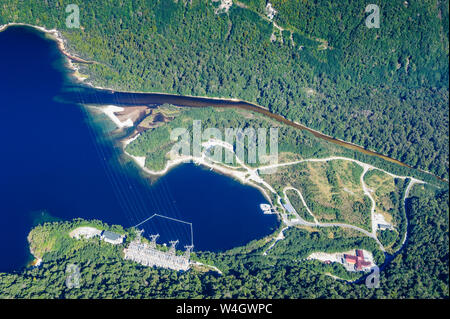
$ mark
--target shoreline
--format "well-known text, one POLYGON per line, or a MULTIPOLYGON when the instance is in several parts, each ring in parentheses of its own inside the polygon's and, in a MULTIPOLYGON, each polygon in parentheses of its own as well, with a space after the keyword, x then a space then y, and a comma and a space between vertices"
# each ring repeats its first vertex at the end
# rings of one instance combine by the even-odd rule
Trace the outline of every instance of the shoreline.
MULTIPOLYGON (((267 108, 258 104, 235 98, 212 97, 204 96, 182 95, 174 93, 153 92, 133 91, 123 91, 97 86, 88 81, 84 82, 87 78, 83 76, 79 73, 79 67, 74 64, 73 60, 79 60, 79 63, 98 63, 91 61, 86 61, 67 52, 65 45, 66 41, 59 30, 53 29, 49 30, 43 27, 24 23, 9 23, 0 26, 0 33, 11 26, 28 26, 50 35, 57 43, 60 51, 66 57, 68 68, 74 72, 70 75, 79 82, 91 88, 110 91, 114 93, 145 94, 163 95, 177 97, 183 97, 207 99, 222 101, 228 101, 246 104, 251 108, 255 108, 255 112, 262 114, 272 119, 280 122, 286 125, 293 126, 299 129, 305 130, 317 137, 345 148, 371 156, 375 156, 391 163, 424 173, 432 176, 441 181, 448 182, 447 178, 442 178, 434 174, 423 169, 413 167, 396 159, 369 149, 363 147, 352 142, 348 142, 339 138, 334 137, 316 130, 308 127, 298 122, 289 120, 281 115, 272 112, 267 108)), ((236 108, 246 108, 237 106, 230 106, 236 108)))
POLYGON ((112 105, 107 105, 105 106, 88 106, 97 109, 98 110, 104 114, 117 126, 119 130, 121 130, 125 128, 133 127, 134 125, 133 121, 129 118, 126 121, 122 122, 114 113, 121 112, 125 109, 123 107, 112 105))
POLYGON ((73 63, 95 63, 91 61, 86 61, 68 52, 65 45, 66 41, 62 35, 61 32, 56 29, 47 29, 43 27, 29 24, 25 23, 8 23, 0 26, 0 33, 12 26, 24 26, 36 29, 40 31, 49 36, 50 36, 51 40, 56 41, 59 51, 64 55, 68 69, 72 71, 71 76, 75 78, 79 82, 81 83, 86 80, 86 77, 81 76, 79 72, 79 67, 73 63))
MULTIPOLYGON (((87 64, 98 63, 94 61, 87 61, 81 58, 77 57, 73 54, 67 52, 65 44, 67 40, 63 36, 59 30, 55 29, 50 30, 43 27, 29 24, 25 23, 18 23, 12 22, 0 26, 0 32, 5 31, 8 27, 15 26, 25 26, 33 28, 51 36, 57 43, 58 47, 61 52, 69 61, 69 69, 74 71, 73 77, 77 79, 80 83, 87 79, 75 73, 79 71, 79 68, 73 64, 72 60, 78 60, 79 62, 74 63, 89 63, 87 64)), ((183 94, 159 92, 139 91, 122 91, 112 88, 97 86, 89 82, 85 82, 84 84, 92 88, 97 89, 104 90, 121 93, 142 94, 150 94, 167 95, 181 97, 202 98, 207 99, 211 99, 221 101, 229 101, 247 103, 266 110, 269 111, 269 109, 252 102, 250 102, 236 98, 225 97, 221 97, 199 96, 183 94)))
MULTIPOLYGON (((235 171, 231 169, 208 161, 203 158, 201 158, 190 156, 181 157, 176 159, 169 159, 162 170, 155 171, 145 167, 145 156, 140 157, 132 155, 125 150, 126 146, 139 137, 140 133, 130 135, 132 136, 126 137, 120 140, 121 148, 122 152, 128 157, 132 159, 141 170, 152 177, 161 177, 168 173, 172 169, 182 164, 189 163, 191 162, 217 172, 225 176, 231 177, 243 185, 247 185, 258 189, 269 203, 273 206, 272 200, 264 188, 257 184, 246 180, 245 178, 246 172, 235 171)), ((120 121, 114 113, 123 111, 123 108, 115 105, 109 105, 103 107, 89 106, 98 110, 108 116, 108 117, 116 126, 120 130, 127 127, 131 127, 135 124, 129 119, 124 122, 120 121)))
POLYGON ((140 157, 132 155, 125 150, 126 146, 134 140, 138 138, 141 134, 138 134, 132 137, 121 140, 122 146, 122 150, 125 155, 132 159, 141 170, 152 177, 161 177, 166 174, 172 169, 180 165, 192 162, 193 164, 205 167, 218 173, 232 178, 242 184, 253 187, 259 190, 267 201, 273 206, 273 203, 270 197, 264 188, 257 184, 246 180, 245 176, 248 172, 239 172, 205 160, 206 159, 190 156, 180 157, 176 159, 169 159, 166 163, 165 167, 161 170, 155 171, 145 167, 145 157, 140 157))
POLYGON ((41 265, 42 261, 42 259, 36 255, 32 247, 30 238, 28 233, 27 240, 27 241, 29 249, 30 254, 32 255, 34 259, 26 265, 28 266, 26 267, 38 267, 41 265))

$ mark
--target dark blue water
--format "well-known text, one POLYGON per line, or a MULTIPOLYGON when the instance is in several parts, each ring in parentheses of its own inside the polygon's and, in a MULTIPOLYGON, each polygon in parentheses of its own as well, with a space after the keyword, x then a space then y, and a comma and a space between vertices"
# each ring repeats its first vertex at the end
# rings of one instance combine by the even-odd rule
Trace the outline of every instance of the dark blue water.
MULTIPOLYGON (((0 271, 12 271, 24 266, 30 258, 26 238, 34 223, 51 216, 65 221, 78 217, 100 220, 129 227, 135 225, 156 213, 192 223, 195 250, 221 251, 238 246, 271 233, 279 223, 274 215, 262 215, 258 205, 266 201, 258 190, 240 184, 229 178, 190 164, 177 167, 153 184, 141 176, 133 164, 124 160, 119 150, 103 128, 101 118, 91 116, 81 105, 56 102, 55 98, 69 85, 63 59, 54 41, 45 39, 42 33, 26 27, 14 27, 0 33, 0 134, 1 138, 0 171, 0 271)), ((160 243, 178 239, 181 246, 192 242, 190 225, 156 217, 141 226, 147 235, 158 232, 161 236, 160 243)))

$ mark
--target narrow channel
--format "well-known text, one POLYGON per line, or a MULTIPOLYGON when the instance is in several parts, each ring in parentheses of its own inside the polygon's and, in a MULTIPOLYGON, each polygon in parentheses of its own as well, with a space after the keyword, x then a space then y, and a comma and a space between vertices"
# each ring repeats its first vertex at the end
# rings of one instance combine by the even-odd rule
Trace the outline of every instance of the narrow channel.
POLYGON ((134 93, 95 89, 83 86, 81 87, 75 87, 69 92, 64 93, 62 98, 73 103, 90 104, 111 104, 123 106, 151 106, 160 105, 166 103, 175 105, 181 107, 197 107, 195 108, 208 107, 233 108, 248 110, 259 113, 269 117, 279 122, 298 129, 305 130, 311 133, 316 137, 367 155, 376 156, 392 163, 413 169, 414 168, 400 161, 379 153, 369 150, 357 145, 326 135, 296 122, 287 119, 280 115, 272 113, 267 109, 261 106, 244 101, 197 97, 158 93, 134 93))

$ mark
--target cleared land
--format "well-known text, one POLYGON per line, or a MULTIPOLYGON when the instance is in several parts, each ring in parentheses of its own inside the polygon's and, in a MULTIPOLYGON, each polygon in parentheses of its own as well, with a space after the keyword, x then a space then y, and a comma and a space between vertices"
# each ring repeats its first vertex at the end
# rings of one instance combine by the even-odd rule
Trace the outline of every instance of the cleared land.
POLYGON ((404 180, 391 176, 382 171, 372 170, 365 175, 364 180, 369 188, 376 203, 375 213, 379 216, 381 221, 380 224, 391 226, 391 229, 386 229, 382 228, 378 229, 377 234, 383 244, 386 248, 388 252, 392 252, 394 247, 405 236, 406 228, 406 216, 404 215, 402 194, 404 193, 406 186, 404 180))
MULTIPOLYGON (((161 111, 171 110, 170 121, 162 121, 155 127, 149 128, 127 144, 126 151, 129 155, 142 159, 141 167, 152 174, 160 175, 165 173, 169 168, 186 161, 192 161, 212 168, 258 188, 264 194, 287 227, 299 227, 341 229, 358 238, 373 241, 381 251, 394 252, 400 248, 406 235, 406 217, 404 209, 405 186, 423 182, 408 176, 395 175, 382 168, 355 159, 345 150, 331 143, 318 139, 308 132, 293 129, 282 125, 253 112, 241 110, 208 108, 196 109, 187 109, 164 106, 161 111), (269 128, 276 126, 279 130, 278 149, 278 163, 247 163, 248 139, 244 142, 245 158, 237 158, 236 153, 236 144, 224 143, 224 136, 220 137, 202 136, 202 147, 201 156, 193 156, 192 145, 188 145, 192 155, 170 160, 168 154, 175 142, 170 140, 170 132, 177 128, 185 128, 188 134, 192 134, 194 120, 201 121, 202 130, 212 127, 220 129, 269 128), (233 163, 229 164, 223 160, 210 158, 210 151, 214 146, 218 146, 233 156, 233 163), (289 211, 284 204, 290 202, 296 211, 289 211), (389 227, 382 230, 380 226, 389 227)), ((277 246, 281 238, 274 241, 271 247, 277 246)), ((332 231, 328 240, 336 240, 332 231)), ((266 140, 266 151, 271 148, 266 140)), ((155 114, 149 119, 154 123, 155 114)))
POLYGON ((362 172, 362 167, 349 161, 337 160, 326 162, 306 162, 285 167, 279 168, 275 174, 264 175, 264 179, 271 185, 284 185, 293 187, 299 190, 303 195, 307 205, 319 222, 328 222, 335 221, 358 226, 370 231, 370 202, 369 197, 365 196, 359 179, 362 172))

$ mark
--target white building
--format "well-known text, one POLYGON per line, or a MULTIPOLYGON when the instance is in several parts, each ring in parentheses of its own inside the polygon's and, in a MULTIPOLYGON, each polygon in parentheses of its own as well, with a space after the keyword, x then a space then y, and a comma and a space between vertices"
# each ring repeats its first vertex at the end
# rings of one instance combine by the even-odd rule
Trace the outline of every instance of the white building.
POLYGON ((115 245, 122 244, 125 236, 113 232, 107 231, 103 231, 101 235, 101 239, 104 240, 104 241, 115 245))

